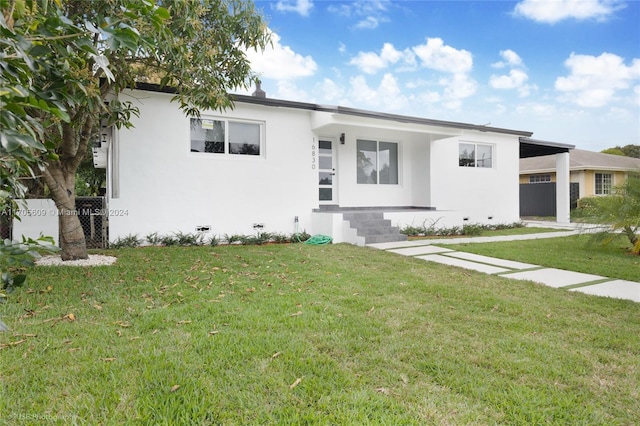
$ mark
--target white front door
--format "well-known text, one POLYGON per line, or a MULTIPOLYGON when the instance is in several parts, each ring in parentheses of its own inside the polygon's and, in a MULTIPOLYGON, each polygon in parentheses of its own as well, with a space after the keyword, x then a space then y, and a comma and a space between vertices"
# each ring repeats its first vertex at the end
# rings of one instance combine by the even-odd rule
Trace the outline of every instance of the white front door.
POLYGON ((320 204, 337 204, 336 181, 335 140, 328 138, 320 138, 318 141, 318 175, 319 189, 318 191, 320 204))

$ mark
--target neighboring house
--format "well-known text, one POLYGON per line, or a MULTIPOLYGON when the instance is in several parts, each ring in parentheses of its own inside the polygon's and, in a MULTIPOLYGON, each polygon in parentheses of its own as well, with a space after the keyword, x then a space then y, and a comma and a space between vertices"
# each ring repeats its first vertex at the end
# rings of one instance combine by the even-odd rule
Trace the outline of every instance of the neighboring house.
POLYGON ((251 234, 261 231, 289 234, 298 231, 332 236, 334 242, 366 243, 390 241, 400 238, 397 228, 435 223, 439 226, 460 226, 466 223, 510 223, 519 221, 519 158, 558 153, 559 164, 568 164, 568 150, 574 146, 533 140, 531 132, 381 113, 336 106, 329 106, 267 98, 259 88, 253 96, 234 96, 235 108, 224 112, 202 111, 200 119, 186 117, 171 100, 172 94, 152 85, 143 84, 121 94, 122 100, 132 101, 141 113, 132 119, 133 129, 105 130, 101 147, 95 150, 98 164, 107 164, 107 206, 110 241, 133 234, 143 237, 154 232, 160 234, 205 232, 209 235, 251 234))
MULTIPOLYGON (((627 177, 629 172, 640 171, 640 159, 635 158, 601 153, 577 149, 570 149, 570 182, 579 185, 578 198, 610 194, 613 187, 623 182, 627 177)), ((542 156, 533 158, 525 158, 520 160, 520 184, 526 184, 556 182, 555 156, 542 156)))

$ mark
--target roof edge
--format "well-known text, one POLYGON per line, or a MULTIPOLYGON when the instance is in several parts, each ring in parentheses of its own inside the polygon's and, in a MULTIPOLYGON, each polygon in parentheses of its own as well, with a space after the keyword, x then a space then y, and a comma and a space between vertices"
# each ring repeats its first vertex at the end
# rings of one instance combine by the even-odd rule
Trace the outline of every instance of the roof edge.
MULTIPOLYGON (((440 120, 386 113, 347 107, 322 105, 311 103, 258 97, 245 95, 234 94, 230 94, 231 99, 235 102, 254 104, 268 106, 290 108, 347 115, 413 124, 452 128, 514 135, 522 137, 530 137, 533 133, 529 131, 525 131, 478 125, 468 123, 440 120)), ((137 82, 134 89, 155 92, 173 94, 178 93, 174 87, 162 86, 155 84, 137 82)))

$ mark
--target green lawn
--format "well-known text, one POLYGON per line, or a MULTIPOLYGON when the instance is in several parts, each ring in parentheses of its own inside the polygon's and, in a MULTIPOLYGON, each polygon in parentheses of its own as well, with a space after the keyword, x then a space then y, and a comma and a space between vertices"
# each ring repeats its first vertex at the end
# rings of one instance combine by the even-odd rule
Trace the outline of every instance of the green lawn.
POLYGON ((596 243, 592 243, 590 235, 577 235, 568 237, 532 240, 487 243, 453 244, 441 245, 445 247, 462 251, 550 267, 586 273, 601 275, 607 277, 635 281, 640 281, 640 256, 630 254, 628 250, 629 241, 621 236, 606 246, 596 243))
POLYGON ((554 232, 561 232, 566 231, 565 229, 532 227, 521 227, 517 228, 511 228, 496 230, 484 230, 478 235, 459 235, 446 237, 444 236, 434 236, 430 235, 424 236, 409 236, 409 240, 432 239, 450 238, 454 243, 457 238, 467 238, 477 236, 487 237, 494 236, 499 236, 520 235, 541 233, 554 232))
POLYGON ((38 267, 31 270, 27 286, 14 292, 0 310, 11 332, 0 333, 0 424, 198 424, 246 425, 251 424, 426 425, 549 424, 630 425, 640 418, 638 387, 640 380, 640 303, 584 295, 431 263, 376 250, 347 245, 313 246, 294 245, 146 248, 111 251, 119 258, 115 266, 80 269, 72 267, 38 267))

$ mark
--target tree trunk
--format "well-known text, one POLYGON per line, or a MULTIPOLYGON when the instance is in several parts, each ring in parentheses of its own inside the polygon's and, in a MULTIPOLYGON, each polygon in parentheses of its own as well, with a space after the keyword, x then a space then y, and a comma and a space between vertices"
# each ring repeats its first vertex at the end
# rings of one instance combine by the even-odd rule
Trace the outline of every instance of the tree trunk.
POLYGON ((94 119, 92 115, 80 113, 73 116, 72 123, 66 123, 62 125, 61 143, 59 150, 59 158, 48 162, 43 174, 45 182, 57 207, 59 217, 61 257, 63 261, 83 259, 88 259, 85 236, 75 205, 75 179, 77 169, 85 154, 93 132, 94 119))
POLYGON ((61 257, 63 261, 70 260, 87 259, 88 257, 84 232, 75 205, 75 195, 73 191, 75 184, 75 169, 73 172, 67 171, 66 173, 59 166, 50 164, 45 171, 44 176, 45 182, 49 188, 52 197, 58 210, 59 220, 61 257))

